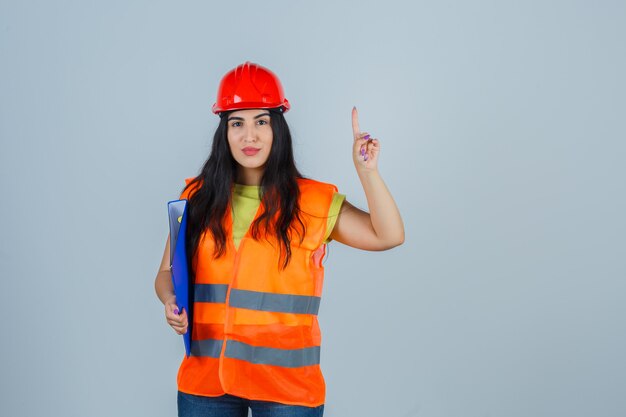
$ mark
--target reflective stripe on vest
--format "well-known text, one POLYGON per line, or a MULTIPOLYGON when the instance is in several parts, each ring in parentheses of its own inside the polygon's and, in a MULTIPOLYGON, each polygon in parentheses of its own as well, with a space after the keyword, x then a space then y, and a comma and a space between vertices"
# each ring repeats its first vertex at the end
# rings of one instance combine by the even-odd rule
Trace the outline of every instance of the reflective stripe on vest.
MULTIPOLYGON (((238 289, 232 289, 229 302, 229 307, 241 308, 246 309, 271 312, 318 315, 321 297, 262 292, 238 289)), ((195 302, 221 303, 225 303, 228 286, 224 284, 195 284, 195 291, 194 298, 195 302)))
POLYGON ((321 299, 320 297, 283 294, 261 292, 237 289, 232 289, 230 297, 229 306, 239 308, 271 312, 275 312, 301 314, 308 314, 317 315, 321 299))
POLYGON ((191 345, 191 356, 219 358, 222 348, 223 344, 223 340, 211 339, 207 339, 205 340, 192 340, 191 345))
POLYGON ((284 367, 293 368, 320 364, 320 347, 318 346, 299 349, 283 349, 253 346, 239 341, 228 340, 225 351, 225 357, 242 360, 256 364, 272 365, 284 367))
POLYGON ((194 301, 197 302, 220 303, 225 303, 228 287, 228 285, 222 284, 194 284, 194 301))

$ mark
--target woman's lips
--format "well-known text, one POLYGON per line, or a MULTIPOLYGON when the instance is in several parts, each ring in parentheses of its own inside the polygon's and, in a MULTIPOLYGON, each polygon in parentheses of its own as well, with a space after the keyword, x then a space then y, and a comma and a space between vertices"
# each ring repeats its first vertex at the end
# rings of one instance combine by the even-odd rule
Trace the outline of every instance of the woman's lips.
POLYGON ((257 154, 260 150, 259 148, 247 147, 242 149, 243 153, 248 156, 253 156, 257 154))

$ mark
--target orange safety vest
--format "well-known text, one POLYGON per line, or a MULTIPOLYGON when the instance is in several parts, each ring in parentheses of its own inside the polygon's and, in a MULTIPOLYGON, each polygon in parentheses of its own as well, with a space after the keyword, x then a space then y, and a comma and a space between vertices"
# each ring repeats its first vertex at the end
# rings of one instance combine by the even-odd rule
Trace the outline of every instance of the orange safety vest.
MULTIPOLYGON (((207 396, 219 396, 226 393, 244 398, 315 407, 324 404, 325 385, 320 366, 321 335, 317 317, 322 292, 325 249, 324 241, 330 204, 337 189, 334 185, 299 178, 300 206, 306 230, 302 244, 296 236, 291 241, 291 261, 284 270, 280 270, 278 244, 274 237, 257 241, 247 233, 236 250, 232 238, 232 212, 228 209, 224 224, 227 235, 226 255, 213 259, 214 244, 209 231, 205 233, 200 242, 197 254, 192 263, 195 274, 191 355, 183 359, 178 374, 178 389, 185 393, 207 396)), ((180 198, 189 198, 189 189, 180 198)))

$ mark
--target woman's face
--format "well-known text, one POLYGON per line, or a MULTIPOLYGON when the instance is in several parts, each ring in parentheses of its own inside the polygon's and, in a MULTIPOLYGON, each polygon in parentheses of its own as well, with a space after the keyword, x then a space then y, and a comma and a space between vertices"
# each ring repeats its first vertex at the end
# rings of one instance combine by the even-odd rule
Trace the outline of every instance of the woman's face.
POLYGON ((227 137, 231 153, 236 162, 245 170, 263 171, 271 150, 273 138, 273 132, 270 123, 270 114, 268 110, 262 109, 248 109, 242 110, 234 111, 228 115, 228 120, 227 137))

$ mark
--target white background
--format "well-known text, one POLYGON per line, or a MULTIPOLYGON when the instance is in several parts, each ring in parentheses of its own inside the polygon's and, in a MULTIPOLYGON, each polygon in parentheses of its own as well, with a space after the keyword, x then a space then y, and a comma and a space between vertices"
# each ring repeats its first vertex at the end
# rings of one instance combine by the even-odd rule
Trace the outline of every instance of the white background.
POLYGON ((217 119, 210 111, 221 75, 248 59, 278 73, 293 108, 286 116, 294 135, 298 165, 308 177, 337 184, 355 205, 367 206, 351 161, 350 108, 359 107, 362 128, 382 141, 380 169, 401 210, 406 224, 406 244, 386 253, 366 253, 331 243, 320 318, 324 335, 322 365, 327 381, 326 416, 529 417, 626 416, 626 262, 625 221, 626 6, 620 1, 405 1, 226 2, 161 1, 0 1, 0 259, 2 334, 0 349, 0 414, 4 416, 171 416, 176 414, 176 374, 183 350, 180 338, 167 326, 152 286, 167 235, 166 201, 179 197, 184 178, 196 175, 207 155, 217 119))

